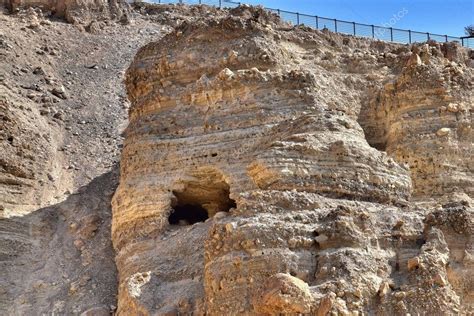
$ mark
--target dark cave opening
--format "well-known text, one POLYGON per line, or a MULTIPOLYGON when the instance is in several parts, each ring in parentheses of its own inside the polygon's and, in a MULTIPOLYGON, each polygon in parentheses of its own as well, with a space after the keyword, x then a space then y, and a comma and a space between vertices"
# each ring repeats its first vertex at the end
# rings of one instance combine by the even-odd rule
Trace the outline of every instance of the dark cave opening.
POLYGON ((170 203, 171 209, 168 218, 169 224, 181 226, 190 225, 205 221, 220 212, 229 212, 232 208, 237 208, 236 201, 230 198, 230 188, 221 172, 212 168, 200 168, 191 173, 185 181, 177 184, 175 189, 171 190, 172 195, 170 203))
POLYGON ((174 207, 169 217, 169 223, 172 225, 190 225, 194 224, 198 222, 203 222, 210 217, 209 216, 207 210, 200 205, 196 204, 186 204, 182 205, 178 205, 174 207))

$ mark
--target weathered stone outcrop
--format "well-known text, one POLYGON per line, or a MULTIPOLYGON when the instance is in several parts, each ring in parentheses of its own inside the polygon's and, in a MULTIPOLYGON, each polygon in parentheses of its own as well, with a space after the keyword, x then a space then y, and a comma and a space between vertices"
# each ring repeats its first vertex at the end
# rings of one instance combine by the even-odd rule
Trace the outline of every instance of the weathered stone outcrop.
POLYGON ((97 34, 90 34, 58 19, 51 19, 37 9, 20 10, 17 14, 8 14, 0 7, 0 315, 107 315, 114 311, 117 304, 117 274, 111 237, 111 198, 118 184, 118 159, 122 141, 120 135, 127 122, 127 103, 122 82, 123 73, 139 47, 162 35, 163 27, 138 16, 133 27, 111 22, 97 34))
POLYGON ((472 197, 474 185, 472 175, 473 167, 471 158, 474 154, 472 144, 474 137, 472 126, 472 113, 474 101, 472 74, 470 68, 465 75, 463 66, 468 60, 460 47, 446 44, 440 50, 440 44, 432 42, 419 47, 414 47, 406 65, 398 75, 383 86, 373 97, 368 106, 362 110, 360 121, 366 132, 369 143, 385 151, 399 162, 409 164, 411 171, 415 196, 431 197, 444 194, 464 193, 472 197))
POLYGON ((0 94, 0 314, 147 315, 292 315, 297 314, 474 315, 472 115, 474 53, 453 43, 399 45, 288 26, 261 9, 244 7, 227 11, 203 6, 135 4, 134 25, 99 22, 120 17, 121 11, 114 16, 116 2, 38 2, 43 10, 28 2, 16 2, 18 14, 0 14, 0 94), (121 83, 124 67, 140 45, 156 40, 141 49, 127 71, 125 83, 132 107, 122 156, 120 186, 116 167, 128 105, 121 83), (85 24, 88 31, 47 17, 52 13, 70 17, 70 22, 85 24))
POLYGON ((437 76, 440 65, 446 65, 453 48, 433 47, 419 58, 407 47, 358 39, 302 28, 289 28, 272 15, 260 9, 239 7, 223 18, 184 24, 160 41, 143 47, 137 54, 126 75, 126 87, 132 104, 121 163, 121 181, 113 200, 112 239, 116 250, 119 275, 118 314, 289 314, 364 313, 399 314, 472 312, 472 279, 464 277, 472 270, 472 222, 471 193, 467 187, 461 196, 445 195, 434 202, 428 199, 472 183, 472 169, 468 158, 472 136, 469 112, 461 112, 472 105, 472 69, 467 66, 467 56, 461 51, 456 55, 465 58, 448 64, 460 71, 458 78, 437 76), (431 157, 447 161, 431 168, 419 158, 431 157), (443 170, 460 160, 443 186, 443 170), (446 135, 438 130, 446 127, 457 131, 457 137, 446 135), (452 139, 448 146, 439 149, 439 137, 452 139), (449 104, 457 104, 458 114, 447 113, 449 104), (454 230, 460 217, 466 219, 462 230, 454 230), (455 81, 460 92, 450 92, 455 81))
POLYGON ((48 123, 32 105, 32 101, 27 98, 23 98, 16 96, 9 90, 0 85, 0 200, 0 218, 24 214, 45 205, 51 201, 56 193, 56 189, 43 185, 49 181, 48 177, 59 177, 61 158, 57 150, 57 145, 60 138, 58 130, 55 126, 51 127, 48 123), (22 104, 18 109, 17 104, 22 104))
POLYGON ((4 0, 4 4, 9 10, 14 11, 31 7, 35 8, 39 8, 45 12, 49 12, 56 16, 63 18, 70 23, 87 24, 94 21, 101 20, 116 20, 125 19, 129 10, 127 2, 122 0, 113 0, 109 1, 101 0, 21 0, 4 0))

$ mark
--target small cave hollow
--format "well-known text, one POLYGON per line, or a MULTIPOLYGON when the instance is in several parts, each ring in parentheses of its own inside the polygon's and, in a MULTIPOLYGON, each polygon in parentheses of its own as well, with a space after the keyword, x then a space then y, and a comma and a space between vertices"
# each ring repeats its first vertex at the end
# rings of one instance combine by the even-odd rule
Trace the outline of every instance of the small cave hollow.
POLYGON ((176 205, 171 213, 169 217, 169 223, 172 225, 181 225, 181 226, 194 224, 198 222, 203 222, 209 218, 207 210, 200 205, 186 204, 182 205, 176 205))
POLYGON ((362 106, 358 116, 358 122, 362 128, 364 133, 365 138, 369 145, 374 148, 380 151, 386 151, 387 145, 387 136, 386 123, 385 119, 380 118, 376 110, 380 111, 380 106, 376 106, 372 104, 366 104, 362 106))
POLYGON ((188 225, 192 225, 199 222, 204 222, 219 212, 229 212, 231 208, 235 208, 236 204, 234 200, 230 198, 230 188, 223 176, 220 172, 207 169, 197 172, 184 183, 180 183, 177 189, 173 190, 173 195, 171 203, 171 210, 168 219, 170 225, 184 226, 188 225))

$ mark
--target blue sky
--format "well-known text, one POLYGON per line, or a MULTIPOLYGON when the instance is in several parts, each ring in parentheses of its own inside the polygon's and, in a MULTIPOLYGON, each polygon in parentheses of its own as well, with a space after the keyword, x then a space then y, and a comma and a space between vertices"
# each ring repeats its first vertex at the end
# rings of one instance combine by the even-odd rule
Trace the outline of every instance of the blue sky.
POLYGON ((292 0, 237 0, 244 3, 255 4, 261 4, 270 8, 280 9, 344 20, 377 25, 383 25, 389 23, 394 14, 401 12, 406 12, 402 16, 393 26, 394 28, 409 29, 417 31, 435 33, 443 35, 460 36, 464 36, 464 26, 474 24, 474 0, 408 0, 402 1, 386 0, 292 0))

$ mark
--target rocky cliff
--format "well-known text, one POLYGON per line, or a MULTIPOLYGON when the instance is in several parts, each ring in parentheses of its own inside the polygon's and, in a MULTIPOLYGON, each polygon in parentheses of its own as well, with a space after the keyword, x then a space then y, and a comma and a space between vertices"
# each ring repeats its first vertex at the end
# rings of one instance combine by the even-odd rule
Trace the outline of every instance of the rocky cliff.
POLYGON ((120 0, 113 0, 109 1, 101 0, 2 0, 4 6, 8 8, 11 11, 16 12, 22 9, 31 8, 36 8, 60 18, 64 18, 67 22, 75 24, 89 24, 97 20, 120 20, 124 22, 128 22, 129 7, 126 1, 120 0))
POLYGON ((474 314, 473 200, 472 127, 474 53, 455 44, 434 42, 400 45, 287 25, 261 8, 240 7, 232 10, 219 10, 203 6, 158 6, 137 4, 117 15, 110 15, 115 4, 98 2, 89 10, 85 1, 73 26, 56 21, 57 13, 23 8, 37 3, 22 2, 14 16, 0 14, 0 45, 0 141, 0 312, 7 315, 64 314, 100 315, 179 315, 374 314, 381 315, 474 314))
POLYGON ((138 52, 126 75, 126 88, 132 104, 121 162, 121 182, 113 200, 112 238, 117 254, 119 277, 118 313, 123 315, 180 313, 211 314, 324 314, 328 312, 360 314, 472 313, 472 178, 472 53, 452 44, 425 43, 406 46, 376 42, 284 25, 277 18, 259 9, 232 9, 227 17, 184 24, 159 42, 149 44, 138 52))

